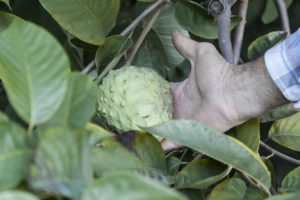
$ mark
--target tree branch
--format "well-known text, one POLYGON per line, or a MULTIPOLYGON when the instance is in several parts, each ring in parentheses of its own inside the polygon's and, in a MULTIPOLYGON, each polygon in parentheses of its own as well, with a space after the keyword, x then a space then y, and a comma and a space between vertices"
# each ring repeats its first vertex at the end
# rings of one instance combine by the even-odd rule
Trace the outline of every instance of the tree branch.
POLYGON ((237 65, 240 58, 242 44, 243 40, 244 32, 246 21, 246 17, 248 6, 248 0, 240 0, 239 11, 239 16, 243 17, 242 18, 242 20, 237 27, 234 34, 234 38, 233 55, 233 63, 237 65))
POLYGON ((260 142, 260 146, 261 146, 267 150, 269 151, 276 156, 277 156, 282 159, 292 163, 296 165, 300 165, 300 160, 295 159, 284 154, 283 154, 280 152, 274 149, 268 145, 261 141, 260 142))
POLYGON ((286 4, 285 4, 284 0, 277 0, 275 1, 276 3, 277 9, 281 18, 282 27, 285 32, 286 32, 288 36, 289 35, 291 34, 290 28, 288 15, 287 10, 286 4))
MULTIPOLYGON (((160 6, 165 3, 169 3, 171 1, 169 0, 157 0, 156 2, 151 5, 145 10, 131 23, 119 34, 122 36, 128 36, 136 27, 138 25, 142 22, 142 20, 146 18, 146 17, 160 6)), ((86 74, 95 66, 95 62, 94 60, 86 66, 81 72, 81 73, 86 74)))
POLYGON ((232 6, 235 2, 235 0, 211 0, 208 9, 210 10, 208 11, 212 13, 218 25, 218 40, 221 53, 228 62, 233 63, 233 54, 231 38, 231 23, 230 19, 231 15, 231 8, 232 6))
POLYGON ((142 32, 138 39, 133 46, 129 56, 128 57, 127 61, 125 62, 125 66, 131 65, 131 63, 135 56, 137 52, 144 40, 147 35, 151 29, 153 25, 158 17, 164 6, 164 4, 162 4, 156 11, 153 15, 150 20, 145 27, 142 32))

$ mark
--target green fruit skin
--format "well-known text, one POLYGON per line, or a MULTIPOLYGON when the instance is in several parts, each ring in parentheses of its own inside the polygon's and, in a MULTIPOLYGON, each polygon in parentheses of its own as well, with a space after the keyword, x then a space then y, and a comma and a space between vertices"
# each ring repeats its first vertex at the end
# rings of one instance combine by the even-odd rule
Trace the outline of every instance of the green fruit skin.
POLYGON ((173 103, 170 88, 170 84, 153 70, 145 67, 127 66, 117 70, 111 70, 109 74, 104 78, 102 83, 99 87, 98 106, 98 111, 101 116, 103 116, 107 124, 112 127, 120 133, 132 130, 141 130, 141 127, 147 127, 156 125, 172 119, 173 107, 173 103))

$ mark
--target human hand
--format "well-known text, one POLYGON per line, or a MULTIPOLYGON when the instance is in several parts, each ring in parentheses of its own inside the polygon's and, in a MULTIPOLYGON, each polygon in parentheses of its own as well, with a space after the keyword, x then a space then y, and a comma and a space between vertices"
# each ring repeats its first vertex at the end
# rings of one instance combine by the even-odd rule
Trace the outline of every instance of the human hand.
POLYGON ((228 63, 218 52, 212 44, 208 43, 199 43, 183 36, 178 32, 173 32, 173 42, 177 50, 190 61, 192 67, 190 75, 185 81, 177 83, 172 83, 172 91, 174 102, 174 111, 173 115, 175 119, 193 119, 209 125, 223 132, 252 118, 259 116, 267 110, 287 103, 287 101, 278 89, 269 75, 265 65, 263 57, 253 62, 238 66, 228 63))

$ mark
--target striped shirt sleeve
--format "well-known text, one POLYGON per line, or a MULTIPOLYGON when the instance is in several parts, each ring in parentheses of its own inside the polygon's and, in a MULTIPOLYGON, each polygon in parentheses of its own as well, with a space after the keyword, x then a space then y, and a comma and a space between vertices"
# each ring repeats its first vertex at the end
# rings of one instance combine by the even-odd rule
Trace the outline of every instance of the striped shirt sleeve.
POLYGON ((267 68, 269 73, 277 86, 281 91, 285 97, 285 98, 294 103, 294 107, 298 110, 300 110, 300 27, 296 32, 288 37, 282 42, 278 44, 266 52, 264 57, 267 68))

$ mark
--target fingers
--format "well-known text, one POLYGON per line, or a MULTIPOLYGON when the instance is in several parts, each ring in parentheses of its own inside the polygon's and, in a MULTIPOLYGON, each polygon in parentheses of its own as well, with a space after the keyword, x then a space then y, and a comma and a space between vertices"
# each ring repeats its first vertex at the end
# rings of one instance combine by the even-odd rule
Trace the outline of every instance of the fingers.
POLYGON ((175 47, 180 54, 186 58, 190 60, 192 60, 196 58, 197 49, 197 45, 198 43, 194 41, 189 38, 184 36, 180 33, 178 31, 174 31, 172 35, 172 39, 175 47))

